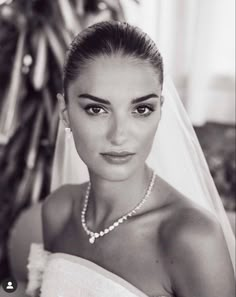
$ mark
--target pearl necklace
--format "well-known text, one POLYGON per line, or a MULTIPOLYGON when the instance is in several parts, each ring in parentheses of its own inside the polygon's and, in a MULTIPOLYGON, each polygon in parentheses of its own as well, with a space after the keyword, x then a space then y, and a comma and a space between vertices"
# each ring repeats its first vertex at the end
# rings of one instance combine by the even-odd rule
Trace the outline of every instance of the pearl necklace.
POLYGON ((92 245, 94 243, 96 239, 103 236, 111 231, 129 218, 133 216, 141 207, 150 195, 154 185, 156 176, 154 172, 153 171, 152 177, 147 190, 143 198, 134 209, 129 212, 117 220, 111 225, 103 230, 99 232, 92 232, 92 231, 88 229, 85 219, 88 203, 89 196, 91 187, 91 183, 89 181, 88 186, 86 192, 83 208, 81 214, 81 220, 83 228, 87 234, 89 237, 90 235, 89 241, 92 245))

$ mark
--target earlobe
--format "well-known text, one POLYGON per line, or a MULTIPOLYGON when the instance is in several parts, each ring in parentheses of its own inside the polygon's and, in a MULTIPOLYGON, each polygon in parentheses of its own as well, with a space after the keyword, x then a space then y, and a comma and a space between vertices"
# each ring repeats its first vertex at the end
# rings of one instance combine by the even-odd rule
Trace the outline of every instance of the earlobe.
POLYGON ((160 107, 161 105, 160 112, 160 120, 162 116, 162 108, 164 101, 165 97, 164 99, 164 96, 161 95, 160 102, 160 107))
POLYGON ((56 97, 57 97, 59 105, 60 110, 63 111, 61 110, 66 108, 65 100, 63 95, 59 93, 57 93, 56 97))
POLYGON ((165 99, 163 95, 161 97, 161 107, 163 104, 165 99))
POLYGON ((68 112, 66 103, 63 95, 59 93, 58 92, 57 96, 59 107, 59 116, 60 118, 63 122, 66 128, 69 128, 70 127, 69 120, 68 112))

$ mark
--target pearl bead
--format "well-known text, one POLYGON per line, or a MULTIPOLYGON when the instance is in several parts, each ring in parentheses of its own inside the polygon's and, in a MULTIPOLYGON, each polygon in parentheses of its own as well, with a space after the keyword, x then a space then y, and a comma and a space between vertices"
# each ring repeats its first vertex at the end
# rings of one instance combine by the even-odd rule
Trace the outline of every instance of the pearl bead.
POLYGON ((89 238, 89 241, 92 245, 95 241, 95 238, 94 237, 90 237, 92 238, 89 238))

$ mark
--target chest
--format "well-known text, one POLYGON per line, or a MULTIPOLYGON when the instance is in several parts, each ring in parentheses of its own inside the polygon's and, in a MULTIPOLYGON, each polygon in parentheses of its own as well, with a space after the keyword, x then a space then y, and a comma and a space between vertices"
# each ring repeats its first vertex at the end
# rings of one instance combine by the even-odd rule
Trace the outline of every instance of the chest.
POLYGON ((89 243, 89 238, 80 225, 72 220, 65 226, 63 231, 57 239, 54 247, 57 251, 72 254, 83 258, 93 262, 111 272, 121 277, 145 293, 149 296, 157 297, 160 296, 171 296, 166 288, 170 288, 169 278, 166 274, 162 259, 162 254, 158 247, 158 237, 157 226, 150 229, 150 223, 147 219, 146 222, 137 219, 129 222, 114 229, 113 231, 102 237, 97 239, 94 244, 89 243))

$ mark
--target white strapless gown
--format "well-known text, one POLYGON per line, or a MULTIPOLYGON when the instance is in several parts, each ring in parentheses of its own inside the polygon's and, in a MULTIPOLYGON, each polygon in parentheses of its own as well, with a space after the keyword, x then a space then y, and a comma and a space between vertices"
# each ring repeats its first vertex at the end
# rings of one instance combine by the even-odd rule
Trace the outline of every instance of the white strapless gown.
MULTIPOLYGON (((26 290, 26 294, 29 296, 37 296, 38 291, 40 297, 148 297, 147 295, 125 280, 113 273, 88 260, 76 256, 63 253, 51 253, 43 249, 43 244, 32 243, 31 246, 28 261, 28 282, 26 290)), ((158 297, 167 297, 169 296, 159 295, 158 297)))

